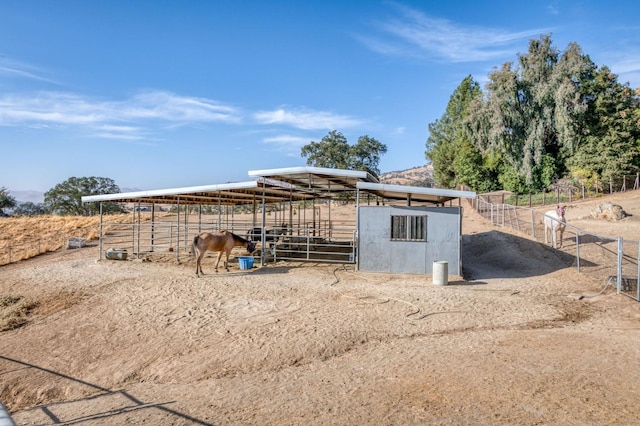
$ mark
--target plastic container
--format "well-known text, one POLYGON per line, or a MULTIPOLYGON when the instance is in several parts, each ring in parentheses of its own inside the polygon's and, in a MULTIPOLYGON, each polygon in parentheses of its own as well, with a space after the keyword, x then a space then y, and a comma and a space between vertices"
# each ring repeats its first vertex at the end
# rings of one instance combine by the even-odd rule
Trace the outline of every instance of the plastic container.
POLYGON ((238 262, 241 270, 247 270, 252 268, 253 267, 254 259, 252 256, 241 256, 239 257, 238 258, 238 262))
POLYGON ((433 285, 448 285, 448 261, 433 261, 433 285))

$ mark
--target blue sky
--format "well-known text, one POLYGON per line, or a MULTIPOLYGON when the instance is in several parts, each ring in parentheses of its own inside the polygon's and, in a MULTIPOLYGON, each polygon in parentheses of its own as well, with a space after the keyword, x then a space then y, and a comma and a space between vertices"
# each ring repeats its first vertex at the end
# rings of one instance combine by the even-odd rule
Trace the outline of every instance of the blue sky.
POLYGON ((469 73, 482 85, 491 70, 527 51, 529 40, 550 33, 554 46, 563 51, 569 42, 577 42, 598 66, 608 65, 622 82, 640 88, 640 8, 635 1, 447 2, 425 1, 161 1, 54 1, 2 0, 0 4, 0 186, 13 191, 46 191, 72 176, 98 176, 112 178, 121 188, 159 189, 251 180, 246 171, 306 165, 299 148, 338 129, 353 145, 362 134, 372 136, 389 147, 380 164, 382 173, 424 165, 428 124, 441 117, 453 91, 469 73))

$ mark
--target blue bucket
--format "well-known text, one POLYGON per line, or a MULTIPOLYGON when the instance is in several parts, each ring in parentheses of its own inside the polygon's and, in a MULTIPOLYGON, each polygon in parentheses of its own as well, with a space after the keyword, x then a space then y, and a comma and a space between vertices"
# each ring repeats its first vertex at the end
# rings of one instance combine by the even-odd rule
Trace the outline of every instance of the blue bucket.
POLYGON ((254 259, 252 256, 239 256, 238 259, 239 265, 241 270, 247 270, 252 268, 253 267, 254 259))

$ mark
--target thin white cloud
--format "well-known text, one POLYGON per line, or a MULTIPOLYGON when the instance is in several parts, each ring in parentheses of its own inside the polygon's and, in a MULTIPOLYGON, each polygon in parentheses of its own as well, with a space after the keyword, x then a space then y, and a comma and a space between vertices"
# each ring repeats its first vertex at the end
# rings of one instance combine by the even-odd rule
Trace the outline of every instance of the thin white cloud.
POLYGON ((551 32, 550 28, 541 28, 512 32, 500 29, 474 26, 464 26, 448 20, 431 17, 418 10, 402 6, 397 6, 402 16, 378 23, 377 28, 382 34, 378 36, 357 36, 358 39, 371 49, 382 54, 389 55, 412 56, 421 57, 425 56, 453 62, 464 62, 485 61, 514 54, 514 43, 551 32))
POLYGON ((264 142, 266 143, 287 146, 291 147, 300 148, 310 142, 309 138, 302 137, 289 135, 279 135, 277 136, 264 138, 264 142))
POLYGON ((297 110, 287 110, 283 108, 270 111, 261 111, 254 114, 254 118, 261 124, 274 124, 285 125, 304 130, 329 130, 351 128, 363 124, 363 121, 346 115, 341 115, 323 111, 297 110))
POLYGON ((284 134, 271 137, 264 138, 263 141, 268 144, 275 145, 279 151, 283 152, 288 155, 298 157, 300 154, 301 147, 309 143, 311 139, 303 137, 284 134))
POLYGON ((162 128, 215 122, 236 123, 241 121, 241 113, 237 109, 206 98, 186 97, 163 91, 148 91, 124 100, 97 100, 71 93, 51 92, 43 92, 36 94, 16 94, 0 96, 0 126, 48 127, 57 126, 68 129, 72 128, 89 133, 95 137, 129 140, 142 139, 158 127, 162 128))
POLYGON ((36 67, 17 60, 4 57, 0 57, 0 76, 33 80, 50 83, 57 84, 54 80, 44 76, 46 72, 36 67))

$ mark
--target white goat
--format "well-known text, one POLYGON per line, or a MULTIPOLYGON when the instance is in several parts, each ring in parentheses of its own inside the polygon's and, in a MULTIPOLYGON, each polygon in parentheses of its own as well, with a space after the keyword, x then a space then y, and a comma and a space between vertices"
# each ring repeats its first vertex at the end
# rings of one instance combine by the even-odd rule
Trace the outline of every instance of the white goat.
POLYGON ((551 232, 551 243, 552 247, 556 248, 557 235, 559 232, 559 247, 562 248, 563 234, 566 226, 565 223, 565 207, 558 205, 556 210, 552 210, 545 213, 544 217, 545 239, 545 244, 548 244, 548 232, 551 232))

